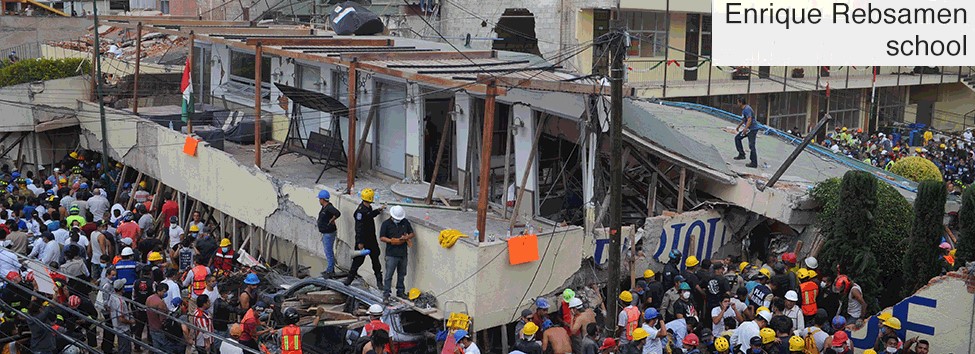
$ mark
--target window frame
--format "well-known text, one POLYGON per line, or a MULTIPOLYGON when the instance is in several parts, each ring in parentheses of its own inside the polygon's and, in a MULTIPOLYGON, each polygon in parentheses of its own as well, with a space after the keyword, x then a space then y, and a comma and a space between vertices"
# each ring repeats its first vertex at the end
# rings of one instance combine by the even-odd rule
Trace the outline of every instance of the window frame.
POLYGON ((625 22, 630 39, 630 45, 627 54, 628 57, 649 58, 660 58, 665 56, 666 46, 666 38, 668 31, 666 13, 661 11, 637 10, 622 10, 620 16, 625 22), (657 17, 654 22, 655 28, 651 29, 643 28, 646 23, 643 16, 650 15, 657 17), (644 45, 652 45, 652 50, 649 56, 644 55, 644 45), (656 41, 659 35, 659 43, 656 41), (649 33, 650 37, 645 38, 649 33), (639 21, 636 20, 639 15, 639 21), (653 42, 647 39, 653 39, 653 42))
MULTIPOLYGON (((246 66, 235 65, 235 55, 241 55, 253 57, 251 63, 256 60, 256 54, 243 51, 230 50, 230 69, 227 77, 232 81, 249 85, 255 85, 254 77, 241 76, 236 74, 234 70, 239 70, 246 66)), ((264 55, 262 61, 262 88, 270 89, 271 85, 271 70, 272 68, 270 56, 264 55), (267 81, 264 80, 266 77, 267 81)))

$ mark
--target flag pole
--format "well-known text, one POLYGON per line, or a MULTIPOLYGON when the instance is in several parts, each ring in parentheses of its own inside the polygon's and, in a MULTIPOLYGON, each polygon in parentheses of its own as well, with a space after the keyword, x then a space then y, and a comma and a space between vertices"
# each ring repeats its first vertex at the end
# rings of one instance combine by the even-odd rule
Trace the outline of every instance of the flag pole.
MULTIPOLYGON (((190 93, 187 105, 188 105, 187 122, 187 130, 188 134, 193 134, 192 116, 195 111, 195 106, 192 99, 193 95, 190 93)), ((195 35, 193 31, 190 31, 189 35, 188 46, 187 69, 191 71, 193 66, 193 51, 195 39, 195 35)), ((190 79, 189 84, 190 89, 192 93, 192 79, 190 79)), ((193 77, 190 73, 189 78, 193 77)))

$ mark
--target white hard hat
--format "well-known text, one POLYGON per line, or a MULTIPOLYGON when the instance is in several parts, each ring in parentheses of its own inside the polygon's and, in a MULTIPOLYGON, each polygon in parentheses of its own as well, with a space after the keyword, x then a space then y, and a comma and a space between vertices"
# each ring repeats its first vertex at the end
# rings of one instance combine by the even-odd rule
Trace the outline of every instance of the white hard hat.
POLYGON ((798 301, 798 294, 793 290, 788 290, 785 295, 785 299, 791 301, 798 301))
POLYGON ((818 262, 816 258, 814 257, 807 257, 804 261, 808 269, 812 269, 814 270, 818 268, 818 262))
POLYGON ((369 306, 368 313, 371 315, 379 316, 383 314, 383 309, 382 305, 378 304, 374 304, 369 306))
POLYGON ((397 206, 393 206, 390 210, 390 214, 393 219, 397 221, 403 220, 406 216, 405 210, 400 206, 396 205, 397 206))
POLYGON ((131 247, 125 247, 121 252, 121 256, 130 256, 134 254, 134 253, 131 247))
POLYGON ((582 307, 583 303, 579 298, 574 297, 568 302, 569 308, 577 308, 582 307))
POLYGON ((771 320, 772 316, 771 312, 762 310, 758 314, 759 316, 767 322, 771 320))

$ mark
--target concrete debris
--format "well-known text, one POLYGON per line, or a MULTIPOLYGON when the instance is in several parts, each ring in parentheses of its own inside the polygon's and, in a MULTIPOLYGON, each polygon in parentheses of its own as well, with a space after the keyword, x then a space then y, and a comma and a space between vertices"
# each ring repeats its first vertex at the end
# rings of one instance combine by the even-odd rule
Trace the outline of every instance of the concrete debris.
MULTIPOLYGON (((177 63, 185 59, 188 51, 186 38, 158 33, 147 33, 142 36, 142 59, 145 64, 158 64, 165 56, 167 62, 173 62, 175 55, 177 63)), ((107 57, 128 61, 134 61, 136 52, 136 30, 110 26, 99 26, 98 32, 101 37, 100 49, 102 54, 107 57)), ((75 40, 58 41, 47 43, 53 46, 76 51, 91 52, 94 42, 93 35, 88 34, 75 40)))

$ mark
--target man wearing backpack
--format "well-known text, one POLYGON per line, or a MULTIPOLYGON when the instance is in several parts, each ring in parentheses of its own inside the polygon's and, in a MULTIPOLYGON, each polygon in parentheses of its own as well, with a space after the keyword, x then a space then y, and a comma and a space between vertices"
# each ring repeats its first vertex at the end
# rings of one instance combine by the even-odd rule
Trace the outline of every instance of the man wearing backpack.
POLYGON ((829 336, 824 329, 828 320, 827 312, 823 309, 819 309, 814 316, 814 325, 797 331, 796 334, 803 338, 805 349, 802 351, 806 354, 817 354, 821 352, 821 349, 826 347, 826 342, 829 336))
MULTIPOLYGON (((153 282, 150 277, 151 271, 150 267, 142 265, 138 271, 139 277, 135 282, 133 286, 133 300, 142 305, 146 305, 146 302, 149 296, 154 293, 153 286, 153 282)), ((147 320, 147 311, 135 311, 134 315, 136 322, 133 326, 132 334, 137 341, 142 341, 143 335, 147 320)), ((136 344, 135 351, 141 351, 141 346, 136 344)))

